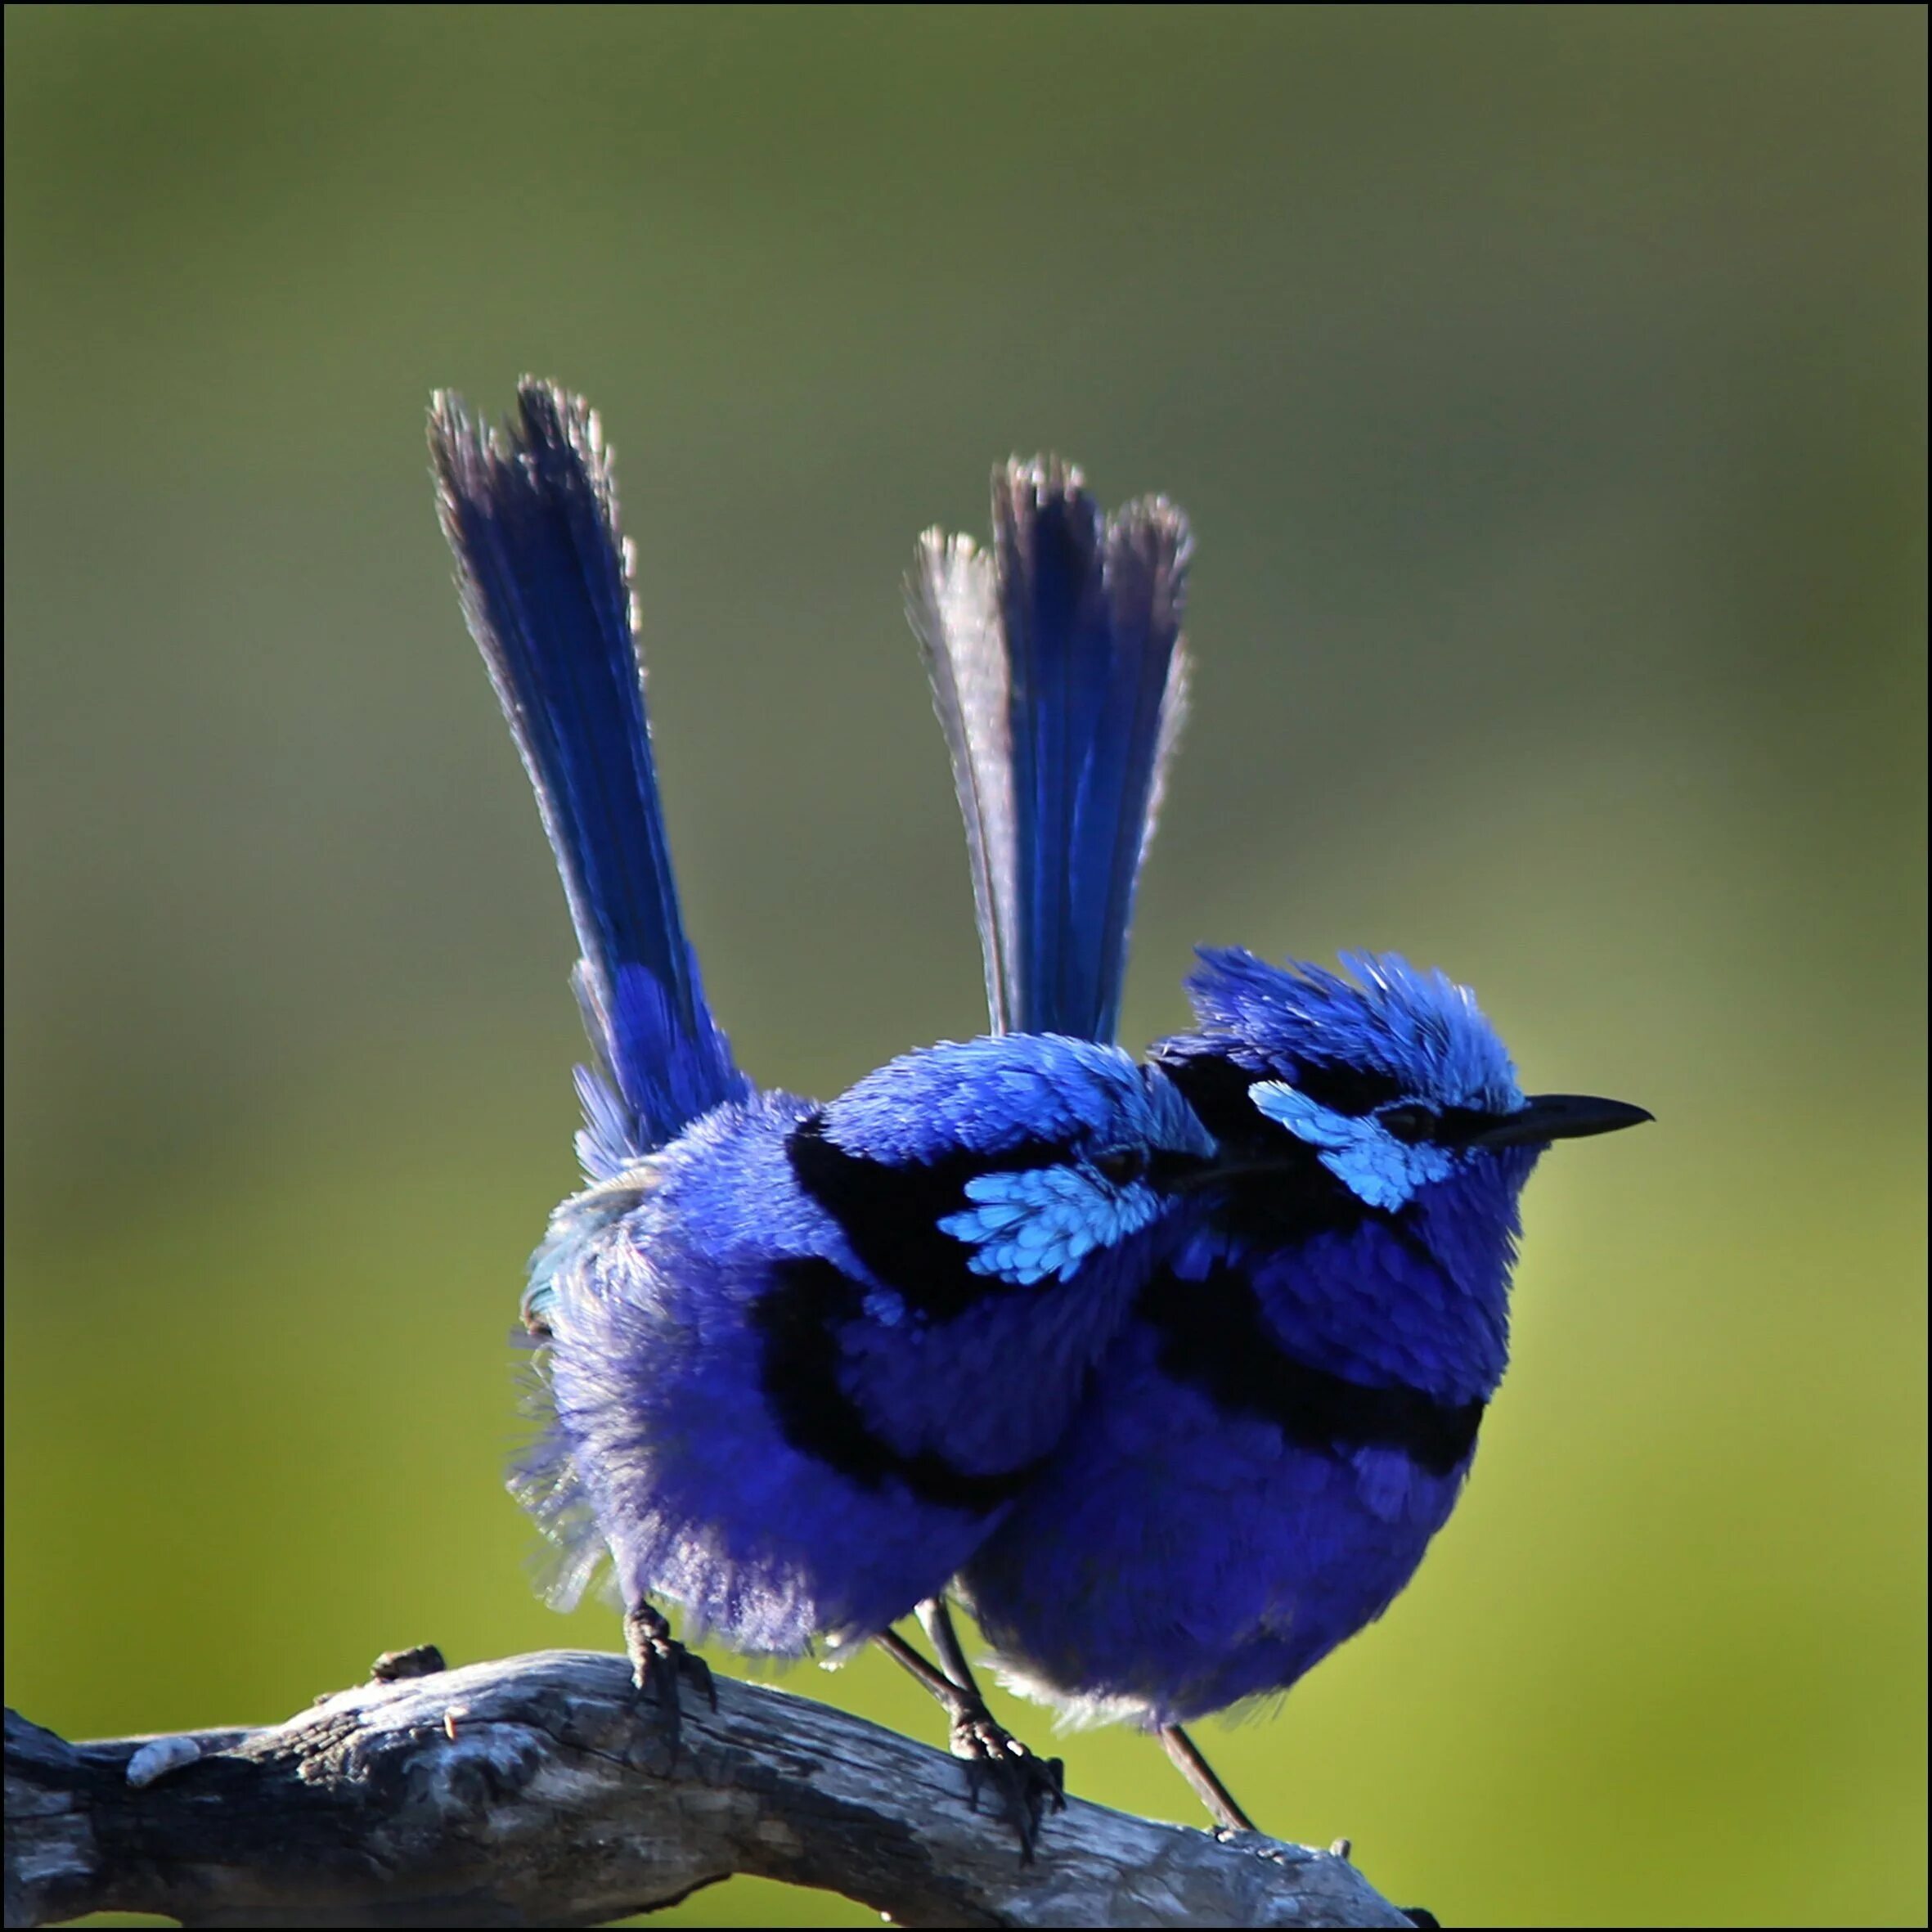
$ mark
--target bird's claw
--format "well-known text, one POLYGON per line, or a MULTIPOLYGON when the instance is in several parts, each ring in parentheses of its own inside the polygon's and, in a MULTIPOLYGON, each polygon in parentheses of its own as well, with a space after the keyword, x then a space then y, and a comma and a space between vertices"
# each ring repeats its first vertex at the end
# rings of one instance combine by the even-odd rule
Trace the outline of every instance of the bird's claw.
POLYGON ((986 1714, 966 1714, 954 1720, 950 1741, 950 1752, 966 1764, 969 1808, 977 1813, 981 1790, 990 1784, 995 1788, 1020 1841, 1022 1862, 1032 1862, 1043 1813, 1049 1805, 1056 1812, 1066 1809, 1063 1761, 1057 1758, 1042 1759, 986 1714))
POLYGON ((645 1605, 627 1613, 625 1620, 627 1650, 632 1668, 633 1682, 640 1699, 648 1697, 656 1705, 674 1757, 681 1742, 682 1713, 681 1681, 706 1699, 713 1713, 719 1708, 715 1682, 709 1665, 672 1636, 667 1620, 651 1606, 645 1605))

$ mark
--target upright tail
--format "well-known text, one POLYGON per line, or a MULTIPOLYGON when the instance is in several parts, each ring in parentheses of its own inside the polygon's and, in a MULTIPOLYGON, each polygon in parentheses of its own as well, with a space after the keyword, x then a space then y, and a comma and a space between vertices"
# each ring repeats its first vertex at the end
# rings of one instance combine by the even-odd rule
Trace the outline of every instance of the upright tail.
POLYGON ((1117 1029, 1136 883, 1185 707, 1188 662, 1180 627, 1190 538, 1184 514, 1162 498, 1143 499, 1105 519, 1075 468, 1045 460, 1012 463, 994 474, 992 555, 933 530, 923 539, 909 594, 965 820, 992 1022, 996 1031, 1049 1031, 1111 1041, 1117 1029))
POLYGON ((500 438, 468 414, 461 398, 443 391, 433 399, 429 434, 443 527, 456 559, 465 613, 528 771, 561 875, 582 956, 573 977, 597 1065, 577 1074, 586 1122, 577 1144, 586 1175, 599 1180, 673 1137, 696 1116, 751 1090, 704 1000, 696 958, 683 928, 649 743, 630 577, 631 551, 620 533, 613 476, 597 418, 582 401, 553 385, 526 378, 519 388, 517 411, 500 438))

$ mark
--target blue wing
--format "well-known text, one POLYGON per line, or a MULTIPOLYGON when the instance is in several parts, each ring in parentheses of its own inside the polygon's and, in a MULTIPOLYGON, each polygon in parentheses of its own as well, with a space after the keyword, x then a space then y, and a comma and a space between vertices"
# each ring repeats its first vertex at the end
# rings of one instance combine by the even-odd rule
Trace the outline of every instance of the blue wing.
POLYGON ((993 478, 993 553, 932 531, 923 541, 910 596, 966 824, 994 1028, 1112 1040, 1117 1027, 1137 880, 1185 705, 1187 657, 1180 627, 1190 538, 1184 515, 1161 498, 1142 500, 1106 519, 1072 467, 1045 461, 1011 463, 993 478))
POLYGON ((620 534, 613 477, 596 417, 578 398, 528 378, 519 385, 517 412, 500 439, 468 415, 460 398, 439 393, 431 408, 429 440, 443 529, 456 559, 465 614, 528 772, 556 859, 582 956, 573 978, 598 1067, 578 1073, 586 1122, 577 1148, 586 1173, 598 1180, 675 1136, 694 1117, 751 1091, 704 1000, 696 959, 683 929, 649 743, 627 546, 620 534))

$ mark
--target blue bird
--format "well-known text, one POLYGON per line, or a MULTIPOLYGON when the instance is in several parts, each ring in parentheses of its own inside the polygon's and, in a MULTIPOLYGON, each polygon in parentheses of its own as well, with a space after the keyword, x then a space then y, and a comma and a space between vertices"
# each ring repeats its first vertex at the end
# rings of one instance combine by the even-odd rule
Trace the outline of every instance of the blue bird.
MULTIPOLYGON (((1190 986, 1197 1024, 1151 1050, 1220 1147, 1220 1164, 1152 1263, 1066 1438, 956 1580, 1009 1683, 1079 1719, 1125 1719, 1159 1733, 1171 1758, 1222 1823, 1252 1828, 1182 1727, 1188 1721, 1292 1684, 1331 1650, 1382 1614, 1410 1579, 1467 1476, 1481 1416, 1503 1373, 1519 1195, 1542 1151, 1557 1139, 1606 1132, 1651 1118, 1642 1108, 1591 1098, 1523 1095, 1507 1054, 1467 991, 1391 955, 1348 955, 1349 978, 1305 964, 1278 968, 1242 950, 1204 950, 1190 986)), ((1028 677, 1026 627, 983 624, 971 598, 948 602, 931 668, 973 851, 982 939, 996 1018, 1112 1040, 1132 888, 1040 905, 988 880, 981 826, 986 798, 1028 793, 1027 747, 1052 739, 1071 707, 1065 690, 1028 677), (1023 722, 977 736, 962 759, 955 691, 1003 645, 1023 722), (1072 926, 1074 953, 1109 961, 1104 983, 1068 986, 1059 975, 1072 926)), ((1041 813, 1017 819, 1005 874, 1051 874, 1063 825, 1041 813)), ((1120 849, 1139 847, 1158 785, 1121 792, 1120 849)), ((1121 716, 1119 756, 1141 756, 1146 740, 1121 716)), ((1018 566, 1018 532, 1002 524, 998 554, 1018 566)))
MULTIPOLYGON (((878 1638, 905 1661, 918 1656, 889 1626, 940 1593, 1055 1446, 1185 1195, 1209 1173, 1215 1148, 1167 1076, 1101 1042, 1037 1030, 930 1048, 894 1060, 827 1104, 752 1086, 711 1015, 681 917, 650 752, 627 551, 596 418, 560 390, 526 380, 505 437, 494 438, 447 394, 434 404, 429 436, 443 528, 456 558, 465 611, 530 776, 563 880, 581 955, 574 978, 595 1063, 578 1074, 585 1188, 559 1206, 532 1263, 523 1317, 539 1344, 541 1434, 513 1485, 559 1548, 559 1600, 571 1602, 610 1557, 636 1679, 676 1722, 678 1678, 709 1678, 671 1635, 660 1598, 739 1648, 791 1656, 878 1638)), ((1049 809, 1056 824, 1038 886, 1046 903, 1090 861, 1130 890, 1164 712, 1161 687, 1142 717, 1065 716, 1054 746, 1036 748, 1027 804, 976 799, 979 848, 1000 852, 1049 809)), ((924 1667, 955 1715, 954 1750, 1013 1768, 1024 1847, 1040 1769, 964 1690, 924 1667)), ((1135 528, 1117 621, 1145 629, 1166 536, 1135 528)), ((1041 529, 1033 580, 1005 588, 1050 606, 1068 537, 1041 529)), ((1058 635, 1042 639, 1040 663, 1062 681, 1089 676, 1058 635)), ((958 548, 932 559, 950 584, 980 581, 973 558, 958 548)))

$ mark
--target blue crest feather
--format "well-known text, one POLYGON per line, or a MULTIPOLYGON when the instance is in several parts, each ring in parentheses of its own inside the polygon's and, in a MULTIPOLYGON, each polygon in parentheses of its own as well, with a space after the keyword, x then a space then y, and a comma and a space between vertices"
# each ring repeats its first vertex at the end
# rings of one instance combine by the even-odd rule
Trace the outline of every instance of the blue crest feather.
POLYGON ((1511 1058, 1469 991, 1437 969, 1418 969, 1395 954, 1352 951, 1341 955, 1350 979, 1305 961, 1276 967, 1243 948, 1202 948, 1188 985, 1199 1030, 1159 1042, 1155 1057, 1166 1063, 1208 1055, 1222 1056, 1253 1073, 1275 1078, 1307 1065, 1372 1070, 1386 1076, 1404 1094, 1442 1103, 1507 1113, 1523 1103, 1511 1058))

